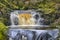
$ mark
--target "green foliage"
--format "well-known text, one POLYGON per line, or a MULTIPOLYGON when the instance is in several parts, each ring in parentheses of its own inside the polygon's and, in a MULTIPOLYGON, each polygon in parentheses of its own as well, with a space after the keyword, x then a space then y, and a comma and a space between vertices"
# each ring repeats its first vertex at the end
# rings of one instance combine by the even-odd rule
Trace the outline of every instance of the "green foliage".
MULTIPOLYGON (((53 23, 50 25, 57 26, 55 25, 60 26, 60 18, 58 19, 53 23)), ((59 26, 59 28, 60 28, 60 27, 59 26)))
POLYGON ((47 14, 48 14, 56 11, 55 6, 56 3, 52 1, 42 1, 40 4, 39 2, 38 9, 42 9, 46 15, 47 14))
POLYGON ((1 8, 2 6, 1 11, 5 13, 6 12, 10 11, 11 10, 15 10, 13 9, 17 10, 15 9, 24 10, 27 8, 30 9, 30 8, 39 9, 43 10, 45 13, 50 13, 54 11, 55 11, 55 7, 54 7, 56 3, 52 1, 42 0, 44 1, 39 1, 35 2, 35 0, 33 4, 33 1, 29 0, 29 1, 15 0, 1 0, 0 3, 1 7, 0 5, 1 8))
POLYGON ((6 35, 7 28, 1 21, 0 24, 0 40, 7 40, 7 33, 6 35))
MULTIPOLYGON (((32 0, 34 1, 30 0, 0 0, 0 11, 1 11, 3 15, 0 17, 0 21, 2 21, 5 25, 9 24, 7 23, 9 19, 9 13, 14 10, 24 10, 35 9, 41 11, 43 11, 44 14, 50 14, 48 15, 53 14, 53 16, 56 12, 58 15, 58 9, 57 8, 59 8, 60 8, 60 7, 58 7, 56 8, 57 4, 56 6, 56 4, 59 3, 60 5, 59 1, 60 2, 59 0, 58 1, 56 0, 32 0), (8 15, 7 16, 7 14, 8 14, 8 15)), ((52 19, 50 15, 49 18, 49 20, 54 20, 56 18, 52 17, 52 19)), ((49 17, 45 18, 48 19, 48 18, 49 17)), ((60 12, 59 11, 59 13, 60 13, 60 12)))

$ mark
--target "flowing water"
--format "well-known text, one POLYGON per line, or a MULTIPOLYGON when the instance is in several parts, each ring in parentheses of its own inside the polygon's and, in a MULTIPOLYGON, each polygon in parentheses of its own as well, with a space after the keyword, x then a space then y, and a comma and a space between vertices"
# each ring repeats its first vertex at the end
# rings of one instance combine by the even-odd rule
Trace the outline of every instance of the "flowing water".
POLYGON ((14 29, 10 28, 9 30, 9 34, 8 34, 10 38, 8 39, 11 40, 56 40, 56 39, 58 36, 59 30, 58 29, 50 30, 42 30, 28 29, 21 29, 22 27, 26 28, 29 27, 29 28, 32 27, 37 27, 35 28, 39 27, 37 28, 42 27, 46 27, 44 26, 48 27, 48 26, 43 24, 44 18, 41 17, 41 13, 34 11, 30 10, 26 11, 20 11, 18 10, 11 12, 10 16, 11 22, 11 26, 9 26, 14 28, 15 27, 21 27, 17 29, 16 28, 14 29), (26 27, 26 26, 27 26, 28 27, 26 27))
POLYGON ((11 39, 12 37, 12 40, 55 40, 58 36, 58 32, 59 34, 58 30, 59 31, 58 29, 50 30, 33 30, 29 29, 31 30, 23 29, 10 29, 9 33, 10 31, 9 35, 11 39))
POLYGON ((15 25, 19 26, 17 25, 24 26, 41 26, 39 27, 43 26, 41 27, 46 26, 46 27, 48 26, 43 24, 44 22, 43 23, 44 19, 44 18, 41 17, 41 13, 35 11, 29 10, 27 11, 17 11, 11 12, 10 16, 11 22, 11 26, 17 26, 15 25))

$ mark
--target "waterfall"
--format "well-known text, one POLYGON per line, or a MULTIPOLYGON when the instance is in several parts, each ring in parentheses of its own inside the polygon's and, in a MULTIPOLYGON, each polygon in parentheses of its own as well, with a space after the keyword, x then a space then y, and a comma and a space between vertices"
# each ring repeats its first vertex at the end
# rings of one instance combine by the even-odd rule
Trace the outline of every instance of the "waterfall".
POLYGON ((14 25, 14 19, 13 21, 14 16, 15 15, 11 13, 10 16, 11 21, 11 25, 14 25))
POLYGON ((50 30, 30 30, 18 29, 11 29, 10 32, 11 36, 10 34, 10 38, 12 38, 14 40, 55 40, 58 36, 59 30, 58 29, 50 30))
POLYGON ((18 24, 18 16, 17 15, 18 11, 14 11, 16 12, 11 12, 10 17, 12 27, 13 26, 16 24, 18 24), (16 14, 15 15, 15 13, 16 13, 16 14))
POLYGON ((10 17, 11 21, 11 25, 16 25, 14 24, 19 25, 43 25, 43 20, 45 19, 41 18, 41 17, 40 13, 33 11, 13 11, 15 12, 11 12, 10 17))
MULTIPOLYGON (((41 14, 35 11, 30 10, 30 11, 21 11, 21 10, 17 10, 10 13, 11 25, 10 27, 13 27, 13 28, 12 28, 9 30, 9 37, 11 38, 9 40, 55 40, 58 37, 59 30, 58 29, 50 30, 50 29, 49 30, 36 30, 36 29, 21 29, 20 27, 24 26, 24 27, 27 28, 27 27, 31 27, 31 26, 35 28, 36 27, 37 28, 38 25, 38 28, 41 27, 42 24, 42 27, 45 27, 45 25, 43 24, 44 18, 41 18, 41 14), (13 29, 14 27, 18 27, 16 29, 13 29), (27 27, 25 27, 26 25, 27 27), (19 26, 19 27, 18 26, 19 26)), ((46 26, 46 27, 48 27, 46 26)))

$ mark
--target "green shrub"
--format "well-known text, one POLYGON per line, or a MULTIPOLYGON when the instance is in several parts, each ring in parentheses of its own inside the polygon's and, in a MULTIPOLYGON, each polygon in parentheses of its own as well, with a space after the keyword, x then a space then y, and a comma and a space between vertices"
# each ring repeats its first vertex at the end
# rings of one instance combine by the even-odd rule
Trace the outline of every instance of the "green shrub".
POLYGON ((1 21, 0 23, 0 40, 7 40, 7 36, 6 31, 7 33, 7 28, 1 21))

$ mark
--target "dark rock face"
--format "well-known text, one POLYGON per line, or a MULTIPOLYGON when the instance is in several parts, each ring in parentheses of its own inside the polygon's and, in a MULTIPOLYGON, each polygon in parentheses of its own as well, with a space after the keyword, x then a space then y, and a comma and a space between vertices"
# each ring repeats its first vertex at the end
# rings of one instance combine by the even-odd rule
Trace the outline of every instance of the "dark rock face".
POLYGON ((33 17, 37 20, 39 19, 39 15, 37 14, 33 17))

